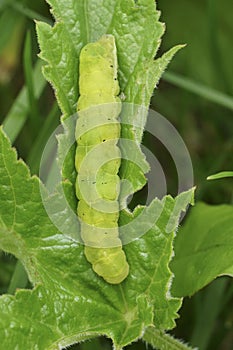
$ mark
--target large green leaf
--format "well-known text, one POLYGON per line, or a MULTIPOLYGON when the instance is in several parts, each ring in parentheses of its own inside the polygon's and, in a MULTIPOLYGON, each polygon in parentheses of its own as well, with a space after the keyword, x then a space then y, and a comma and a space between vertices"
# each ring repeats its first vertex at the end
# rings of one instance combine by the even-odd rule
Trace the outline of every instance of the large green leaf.
POLYGON ((158 21, 159 15, 152 0, 140 0, 135 3, 133 0, 110 0, 106 2, 97 0, 86 1, 82 0, 75 3, 71 0, 66 1, 48 0, 53 9, 53 13, 57 21, 54 27, 44 23, 37 23, 38 36, 41 49, 41 57, 48 63, 44 71, 47 78, 53 85, 63 113, 69 115, 76 112, 76 107, 78 96, 78 86, 79 56, 81 48, 87 43, 98 40, 102 35, 107 33, 115 36, 117 48, 119 65, 119 79, 121 90, 125 95, 127 102, 148 106, 153 90, 174 51, 156 66, 154 62, 154 57, 160 45, 160 39, 164 31, 164 26, 158 21))
MULTIPOLYGON (((41 201, 38 177, 30 177, 28 169, 22 161, 17 159, 15 150, 11 149, 9 141, 1 130, 0 137, 0 248, 16 256, 22 261, 35 288, 31 291, 22 290, 17 292, 15 297, 6 295, 0 297, 0 335, 4 349, 57 349, 59 344, 65 346, 82 339, 99 334, 105 334, 113 340, 116 350, 140 337, 147 326, 155 324, 158 329, 169 329, 174 327, 174 321, 182 299, 170 297, 169 290, 172 275, 168 267, 172 254, 172 243, 180 211, 185 209, 192 196, 192 191, 186 192, 174 199, 168 195, 162 201, 156 200, 145 210, 145 214, 137 229, 149 226, 152 214, 161 211, 159 218, 142 237, 126 245, 125 250, 130 267, 130 274, 122 284, 113 286, 107 283, 95 274, 83 255, 83 247, 58 231, 49 219, 41 201)), ((139 207, 132 213, 125 212, 121 218, 122 223, 130 222, 143 211, 143 207, 139 207)))
MULTIPOLYGON (((45 76, 52 84, 55 90, 57 98, 65 119, 75 113, 79 93, 78 89, 79 73, 79 56, 81 48, 88 42, 97 41, 104 33, 113 34, 116 41, 119 69, 118 75, 121 91, 125 97, 125 103, 131 103, 135 105, 143 105, 147 109, 154 89, 167 65, 180 46, 173 48, 161 58, 154 60, 161 41, 161 37, 164 31, 164 25, 159 22, 159 14, 156 10, 154 0, 140 0, 136 2, 132 0, 109 0, 105 2, 97 0, 86 1, 82 0, 74 2, 70 1, 48 0, 53 9, 53 14, 57 21, 53 27, 43 23, 37 23, 38 37, 41 51, 40 57, 47 62, 44 71, 45 76)), ((131 162, 124 159, 121 166, 120 175, 122 179, 130 180, 132 187, 132 192, 136 192, 144 186, 146 182, 144 174, 140 168, 131 162)), ((74 162, 74 147, 70 154, 63 167, 63 175, 68 188, 67 179, 71 183, 68 196, 72 197, 72 188, 74 188, 75 175, 74 162)), ((142 135, 146 120, 146 113, 140 113, 140 127, 138 133, 132 132, 132 128, 123 124, 121 134, 123 138, 131 139, 141 142, 142 135)), ((65 143, 61 136, 60 143, 61 149, 65 143)), ((143 154, 140 159, 143 163, 143 154)))
POLYGON ((175 277, 173 281, 172 290, 173 295, 181 297, 193 294, 219 276, 224 275, 233 275, 233 205, 227 205, 211 206, 200 202, 191 210, 188 218, 183 227, 181 227, 175 240, 175 256, 171 264, 171 268, 174 273, 175 277))

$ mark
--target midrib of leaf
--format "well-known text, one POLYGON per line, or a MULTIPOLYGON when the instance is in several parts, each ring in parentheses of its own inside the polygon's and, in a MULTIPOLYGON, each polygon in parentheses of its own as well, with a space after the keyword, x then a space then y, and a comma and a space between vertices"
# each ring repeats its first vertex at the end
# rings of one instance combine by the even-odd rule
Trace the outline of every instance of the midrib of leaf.
MULTIPOLYGON (((124 91, 126 90, 128 86, 132 85, 132 78, 137 69, 139 65, 143 63, 141 59, 142 55, 141 54, 145 48, 145 44, 147 48, 148 46, 148 42, 144 42, 142 46, 141 44, 140 51, 138 54, 138 58, 134 65, 133 69, 128 78, 126 82, 126 85, 121 84, 121 90, 124 91)), ((117 17, 118 12, 116 11, 117 7, 121 4, 119 3, 121 2, 115 1, 115 4, 111 21, 107 29, 106 28, 106 33, 112 33, 114 28, 117 27, 114 25, 116 21, 116 25, 117 24, 119 20, 117 17)), ((160 45, 160 40, 157 39, 162 36, 163 30, 160 29, 154 39, 154 44, 150 43, 151 49, 148 53, 148 56, 155 56, 158 49, 160 45), (157 48, 153 50, 154 46, 155 47, 157 48), (152 54, 152 50, 154 51, 152 54)), ((88 25, 87 27, 88 22, 87 17, 88 19, 88 13, 87 8, 88 0, 84 2, 86 8, 86 12, 84 9, 84 16, 86 19, 85 24, 86 28, 86 32, 89 34, 88 25)), ((135 1, 130 0, 129 2, 134 9, 139 11, 139 8, 137 9, 135 1)), ((154 14, 157 20, 158 20, 159 16, 159 12, 156 9, 156 4, 154 4, 154 9, 155 7, 156 14, 154 14)), ((88 34, 87 36, 86 34, 87 42, 91 39, 90 38, 88 34)), ((162 22, 158 22, 158 24, 162 26, 162 22)), ((145 17, 144 23, 146 22, 146 18, 145 17)), ((130 102, 135 102, 132 100, 130 100, 130 102)), ((150 10, 150 7, 148 7, 148 10, 150 10)), ((124 72, 122 76, 125 76, 124 72)), ((141 5, 142 6, 143 5, 139 3, 139 5, 141 5)), ((136 100, 137 96, 135 96, 136 100)), ((149 103, 145 103, 145 105, 147 104, 149 103)))
MULTIPOLYGON (((129 309, 125 298, 124 291, 122 287, 122 284, 120 284, 119 287, 120 292, 122 297, 123 303, 125 307, 125 311, 124 314, 128 312, 129 312, 129 309)), ((126 328, 125 326, 124 333, 123 331, 120 341, 121 339, 121 343, 123 343, 123 340, 126 333, 127 335, 128 330, 130 329, 130 325, 126 320, 126 319, 122 317, 122 318, 125 322, 126 324, 126 328)), ((136 307, 132 308, 135 309, 136 309, 136 307)), ((130 310, 130 311, 134 311, 132 310, 130 310)))
MULTIPOLYGON (((123 316, 125 311, 129 311, 126 301, 122 292, 122 299, 124 303, 125 309, 124 311, 122 308, 117 308, 115 304, 112 302, 111 298, 112 297, 105 294, 103 297, 104 301, 102 305, 103 308, 106 308, 106 305, 116 312, 119 316, 119 320, 115 322, 117 323, 122 322, 122 320, 126 321, 125 320, 123 316)), ((56 285, 58 290, 60 290, 61 285, 57 279, 57 278, 53 277, 53 274, 51 274, 46 265, 44 265, 40 264, 40 275, 43 275, 42 279, 43 279, 45 285, 49 283, 56 285)), ((70 290, 65 287, 63 287, 63 292, 70 295, 72 297, 76 296, 83 297, 83 294, 79 292, 81 284, 82 283, 75 280, 72 283, 72 289, 70 289, 70 290)), ((36 249, 31 251, 36 254, 34 255, 36 256, 37 251, 36 249)), ((105 324, 107 324, 111 325, 115 323, 110 322, 105 324)), ((120 284, 119 287, 121 291, 122 289, 121 285, 120 284)), ((98 300, 98 306, 100 306, 100 302, 98 300)), ((91 303, 95 304, 95 301, 91 303)))
POLYGON ((115 17, 117 5, 117 1, 115 1, 115 5, 113 9, 113 14, 111 20, 111 22, 109 24, 108 29, 107 27, 106 33, 110 33, 112 32, 111 28, 115 20, 115 17))
POLYGON ((122 299, 125 309, 126 313, 128 311, 128 307, 125 297, 124 291, 122 287, 122 284, 120 284, 119 287, 120 292, 122 297, 122 299))
MULTIPOLYGON (((161 264, 161 260, 163 257, 163 255, 161 255, 161 256, 156 267, 152 278, 151 277, 151 281, 146 290, 147 293, 149 293, 149 291, 152 285, 155 281, 155 277, 158 271, 158 268, 161 264)), ((167 246, 170 243, 168 239, 166 237, 166 244, 164 248, 165 251, 168 251, 167 246)), ((170 257, 169 262, 171 258, 172 257, 170 257)), ((171 275, 170 278, 171 280, 171 275)), ((161 233, 161 230, 160 231, 161 233)))

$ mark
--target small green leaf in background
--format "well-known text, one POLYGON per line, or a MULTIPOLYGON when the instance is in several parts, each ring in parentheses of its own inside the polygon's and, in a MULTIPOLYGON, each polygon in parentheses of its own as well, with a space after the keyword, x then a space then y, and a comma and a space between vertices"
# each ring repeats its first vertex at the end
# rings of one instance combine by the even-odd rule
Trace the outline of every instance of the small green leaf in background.
POLYGON ((208 176, 207 179, 208 180, 213 180, 220 179, 228 177, 233 177, 233 172, 231 171, 223 171, 225 172, 220 172, 216 174, 208 176))
POLYGON ((199 202, 192 208, 184 225, 179 231, 175 240, 175 256, 170 265, 175 277, 172 286, 172 294, 181 297, 193 295, 197 291, 205 286, 215 278, 222 275, 228 275, 233 276, 233 210, 233 205, 226 205, 212 206, 199 202))

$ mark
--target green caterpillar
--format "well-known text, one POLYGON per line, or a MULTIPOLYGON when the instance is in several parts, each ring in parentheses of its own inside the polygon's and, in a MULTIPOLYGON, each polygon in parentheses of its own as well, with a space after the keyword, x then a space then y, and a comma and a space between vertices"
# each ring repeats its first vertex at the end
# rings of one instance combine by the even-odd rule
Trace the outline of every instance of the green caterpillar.
POLYGON ((118 198, 119 194, 120 180, 117 174, 121 163, 121 153, 117 145, 120 135, 120 124, 117 119, 120 113, 121 105, 119 95, 120 90, 117 78, 117 55, 114 36, 110 35, 104 35, 96 42, 87 44, 81 51, 80 58, 79 86, 80 94, 77 105, 78 117, 76 127, 76 137, 77 145, 75 163, 77 172, 76 189, 76 195, 79 200, 77 210, 78 216, 81 222, 81 236, 85 245, 84 252, 87 259, 92 265, 93 270, 109 283, 116 284, 120 283, 128 276, 129 268, 119 235, 118 229, 119 209, 118 198))

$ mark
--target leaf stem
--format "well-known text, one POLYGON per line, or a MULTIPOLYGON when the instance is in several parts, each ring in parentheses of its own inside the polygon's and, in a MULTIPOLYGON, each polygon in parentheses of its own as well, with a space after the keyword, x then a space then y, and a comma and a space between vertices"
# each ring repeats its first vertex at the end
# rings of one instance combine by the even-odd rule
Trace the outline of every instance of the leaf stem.
POLYGON ((181 341, 174 338, 170 335, 163 332, 153 327, 148 327, 143 337, 143 340, 150 345, 158 350, 195 350, 187 345, 181 342, 181 341))

